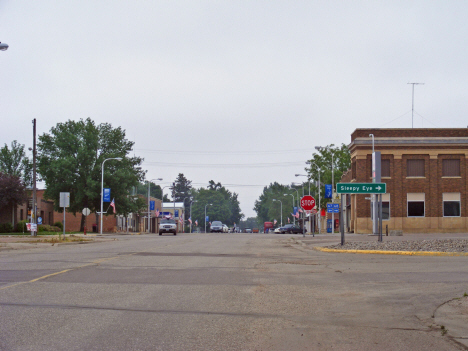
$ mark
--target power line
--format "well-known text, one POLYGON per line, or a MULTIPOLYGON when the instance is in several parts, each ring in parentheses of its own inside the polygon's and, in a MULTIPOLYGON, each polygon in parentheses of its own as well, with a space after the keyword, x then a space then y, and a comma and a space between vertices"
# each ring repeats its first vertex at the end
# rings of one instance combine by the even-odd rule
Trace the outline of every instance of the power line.
POLYGON ((153 153, 176 154, 199 155, 238 155, 273 154, 291 153, 306 152, 314 152, 314 149, 301 149, 279 150, 268 150, 246 151, 209 151, 179 150, 169 150, 147 149, 136 149, 136 151, 140 151, 153 153))
POLYGON ((174 167, 197 168, 269 168, 288 167, 292 166, 305 165, 305 161, 298 161, 296 162, 286 162, 264 163, 254 163, 232 164, 234 163, 223 164, 219 163, 215 164, 191 163, 181 163, 159 162, 145 162, 146 165, 152 165, 162 167, 174 167))

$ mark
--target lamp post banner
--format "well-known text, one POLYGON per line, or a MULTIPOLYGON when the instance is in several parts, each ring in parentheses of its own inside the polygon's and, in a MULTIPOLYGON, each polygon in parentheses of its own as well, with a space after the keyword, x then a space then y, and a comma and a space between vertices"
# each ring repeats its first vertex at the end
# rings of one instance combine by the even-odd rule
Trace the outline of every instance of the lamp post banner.
POLYGON ((332 198, 332 185, 330 184, 325 184, 325 198, 330 198, 328 199, 332 198))
POLYGON ((104 188, 103 191, 103 202, 110 202, 111 200, 111 189, 109 188, 104 188))
POLYGON ((150 211, 154 211, 155 209, 155 201, 150 201, 150 211))

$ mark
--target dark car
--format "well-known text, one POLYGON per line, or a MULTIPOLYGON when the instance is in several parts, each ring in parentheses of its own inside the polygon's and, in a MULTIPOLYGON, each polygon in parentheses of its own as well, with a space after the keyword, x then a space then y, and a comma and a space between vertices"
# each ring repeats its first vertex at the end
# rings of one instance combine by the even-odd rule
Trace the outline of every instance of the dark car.
POLYGON ((210 232, 217 232, 222 233, 223 231, 223 226, 222 222, 218 221, 213 221, 210 227, 210 232))
POLYGON ((282 234, 288 233, 293 234, 301 234, 303 233, 303 229, 293 224, 287 224, 283 226, 279 228, 278 227, 278 232, 282 234))

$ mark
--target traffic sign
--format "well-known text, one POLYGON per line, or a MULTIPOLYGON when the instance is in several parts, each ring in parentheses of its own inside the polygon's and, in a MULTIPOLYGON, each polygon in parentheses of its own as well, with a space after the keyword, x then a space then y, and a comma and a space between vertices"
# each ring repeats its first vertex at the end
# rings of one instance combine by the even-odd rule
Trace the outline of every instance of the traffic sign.
POLYGON ((330 213, 339 213, 339 208, 340 208, 339 204, 335 203, 328 203, 327 206, 327 212, 330 213))
POLYGON ((300 204, 303 209, 307 211, 311 211, 315 206, 315 200, 312 196, 308 195, 302 196, 300 204))
POLYGON ((382 194, 386 193, 386 183, 338 183, 336 186, 337 193, 358 194, 382 194))

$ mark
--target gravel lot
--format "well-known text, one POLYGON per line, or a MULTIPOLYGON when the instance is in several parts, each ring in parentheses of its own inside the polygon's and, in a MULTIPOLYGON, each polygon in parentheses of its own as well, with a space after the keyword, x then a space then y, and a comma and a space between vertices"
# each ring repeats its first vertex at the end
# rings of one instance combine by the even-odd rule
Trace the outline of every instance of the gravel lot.
POLYGON ((357 250, 372 250, 395 251, 415 251, 438 252, 468 252, 468 240, 464 239, 434 239, 432 240, 410 240, 381 242, 371 241, 361 241, 347 242, 343 246, 339 244, 326 246, 325 247, 332 249, 357 250))

